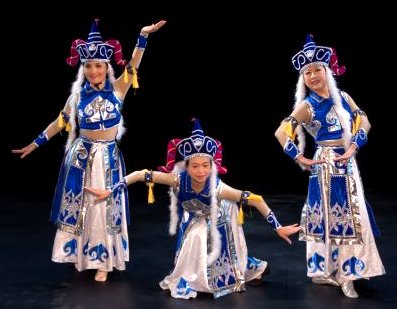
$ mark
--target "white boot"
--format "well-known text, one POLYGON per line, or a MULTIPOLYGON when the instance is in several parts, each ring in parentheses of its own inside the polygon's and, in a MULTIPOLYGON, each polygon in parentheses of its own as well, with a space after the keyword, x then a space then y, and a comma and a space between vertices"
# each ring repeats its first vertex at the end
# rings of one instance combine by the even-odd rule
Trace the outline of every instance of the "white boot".
POLYGON ((312 281, 313 283, 322 285, 323 284, 335 286, 340 286, 338 282, 335 277, 331 275, 332 276, 327 277, 321 276, 316 277, 312 277, 312 281))
POLYGON ((359 296, 357 292, 355 291, 353 281, 351 280, 345 280, 341 282, 340 283, 341 287, 344 294, 346 296, 350 298, 358 298, 359 296))

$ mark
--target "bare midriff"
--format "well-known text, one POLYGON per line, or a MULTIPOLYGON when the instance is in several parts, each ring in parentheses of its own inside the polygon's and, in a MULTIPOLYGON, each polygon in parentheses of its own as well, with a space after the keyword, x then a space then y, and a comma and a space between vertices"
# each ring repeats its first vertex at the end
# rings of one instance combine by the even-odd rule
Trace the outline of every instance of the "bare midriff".
POLYGON ((118 126, 111 128, 103 130, 86 130, 82 129, 80 130, 80 134, 85 137, 92 140, 97 140, 110 141, 114 140, 116 136, 118 131, 118 126))
POLYGON ((338 139, 340 140, 334 140, 318 141, 317 143, 318 145, 327 146, 343 146, 343 144, 344 144, 342 139, 338 139))

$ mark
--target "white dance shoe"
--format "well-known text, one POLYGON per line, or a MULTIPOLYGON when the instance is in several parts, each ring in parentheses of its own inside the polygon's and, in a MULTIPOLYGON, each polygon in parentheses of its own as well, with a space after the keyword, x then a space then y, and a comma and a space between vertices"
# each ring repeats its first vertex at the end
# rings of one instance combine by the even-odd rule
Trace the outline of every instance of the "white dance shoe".
POLYGON ((336 286, 340 286, 340 285, 334 276, 330 275, 332 276, 326 277, 322 276, 316 277, 312 277, 312 282, 316 284, 323 285, 329 285, 336 286))

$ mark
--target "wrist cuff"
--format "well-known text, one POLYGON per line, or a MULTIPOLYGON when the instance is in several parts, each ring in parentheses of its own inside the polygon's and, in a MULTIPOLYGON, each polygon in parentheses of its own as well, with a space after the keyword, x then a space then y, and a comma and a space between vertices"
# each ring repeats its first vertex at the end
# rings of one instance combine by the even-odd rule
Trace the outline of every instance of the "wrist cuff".
POLYGON ((294 160, 301 154, 296 144, 289 138, 288 138, 283 148, 284 152, 290 157, 294 160))
POLYGON ((274 211, 271 211, 266 218, 267 222, 271 225, 274 230, 275 230, 281 227, 281 225, 278 221, 274 213, 272 212, 274 211))
POLYGON ((147 35, 145 36, 141 34, 138 37, 136 45, 136 47, 140 48, 145 49, 147 45, 147 35))
POLYGON ((124 178, 122 178, 119 182, 108 188, 110 190, 113 192, 117 191, 120 192, 126 188, 127 186, 126 179, 124 178))
POLYGON ((48 142, 49 139, 47 134, 44 130, 42 133, 38 135, 38 137, 34 140, 34 144, 35 143, 37 147, 39 147, 47 142, 48 142))
POLYGON ((357 147, 357 149, 361 149, 361 147, 365 145, 367 142, 368 141, 367 134, 364 129, 361 128, 352 136, 351 143, 355 144, 357 147))

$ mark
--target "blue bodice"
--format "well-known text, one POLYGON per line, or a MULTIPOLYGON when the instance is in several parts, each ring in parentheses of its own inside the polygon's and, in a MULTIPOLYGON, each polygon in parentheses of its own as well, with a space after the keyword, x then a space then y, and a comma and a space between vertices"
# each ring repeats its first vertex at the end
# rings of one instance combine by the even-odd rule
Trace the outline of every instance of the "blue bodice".
MULTIPOLYGON (((210 178, 208 178, 202 191, 198 193, 193 190, 191 184, 191 178, 188 174, 187 171, 183 171, 180 175, 180 186, 178 196, 178 200, 180 204, 182 204, 187 201, 190 200, 196 199, 198 200, 209 207, 211 201, 210 192, 210 178)), ((219 181, 219 179, 217 179, 217 184, 219 181)))
MULTIPOLYGON (((304 99, 309 103, 312 115, 311 122, 304 124, 305 129, 313 136, 316 142, 341 139, 343 130, 341 124, 340 120, 335 110, 335 106, 332 98, 324 98, 318 95, 314 92, 310 92, 308 96, 304 99)), ((343 96, 341 96, 342 105, 344 109, 348 111, 352 119, 352 112, 350 107, 343 96)))
POLYGON ((85 83, 81 92, 80 100, 78 104, 78 121, 81 129, 94 130, 104 130, 118 125, 121 119, 121 112, 122 102, 115 94, 112 84, 107 80, 104 88, 100 90, 93 89, 88 82, 85 83))

